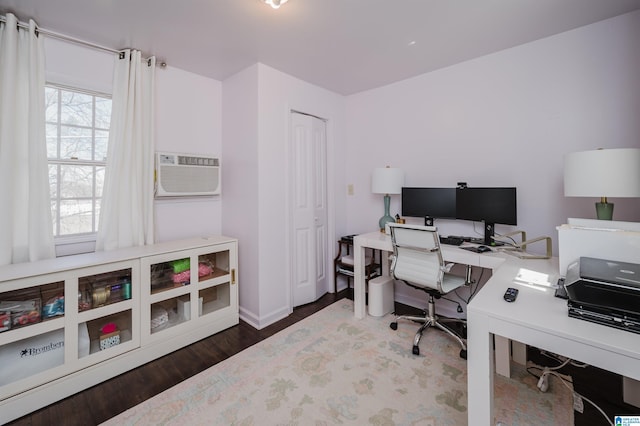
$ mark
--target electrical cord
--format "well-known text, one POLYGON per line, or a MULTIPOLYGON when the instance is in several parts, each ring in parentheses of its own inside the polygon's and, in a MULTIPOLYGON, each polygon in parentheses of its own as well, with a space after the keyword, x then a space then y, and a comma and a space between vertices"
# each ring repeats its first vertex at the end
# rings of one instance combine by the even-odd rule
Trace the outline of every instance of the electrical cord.
POLYGON ((590 404, 599 411, 606 420, 609 425, 614 426, 614 424, 603 410, 591 400, 580 394, 571 388, 566 382, 562 377, 562 376, 554 371, 548 371, 546 374, 552 375, 562 379, 561 382, 577 396, 590 404))
POLYGON ((439 298, 456 304, 457 304, 457 312, 460 313, 464 312, 461 305, 458 301, 442 296, 439 298))
POLYGON ((461 296, 458 292, 459 288, 454 290, 453 292, 456 296, 459 299, 466 304, 468 304, 478 291, 479 285, 484 274, 484 268, 481 268, 481 272, 478 278, 474 280, 472 280, 472 282, 469 287, 471 289, 469 297, 465 299, 465 298, 461 296))
MULTIPOLYGON (((562 384, 566 386, 576 396, 589 403, 597 410, 601 413, 601 414, 611 426, 615 426, 614 425, 605 412, 597 405, 592 401, 570 387, 568 383, 574 384, 573 382, 567 379, 555 371, 569 364, 583 368, 589 365, 585 364, 573 363, 575 362, 571 359, 568 358, 559 365, 555 367, 546 367, 542 368, 536 367, 527 367, 527 372, 533 376, 539 379, 537 386, 541 392, 547 392, 549 384, 546 376, 550 375, 559 378, 562 384), (531 370, 532 369, 543 371, 540 376, 535 375, 531 370)), ((550 357, 549 354, 544 354, 550 357)))
MULTIPOLYGON (((560 363, 564 363, 564 364, 560 366, 563 366, 567 364, 563 362, 567 359, 564 360, 561 358, 556 354, 542 350, 541 349, 540 354, 545 356, 555 361, 560 363)), ((572 366, 580 368, 585 368, 589 366, 589 364, 577 362, 571 359, 568 359, 572 366)), ((550 369, 557 369, 561 367, 557 367, 553 368, 550 369)))

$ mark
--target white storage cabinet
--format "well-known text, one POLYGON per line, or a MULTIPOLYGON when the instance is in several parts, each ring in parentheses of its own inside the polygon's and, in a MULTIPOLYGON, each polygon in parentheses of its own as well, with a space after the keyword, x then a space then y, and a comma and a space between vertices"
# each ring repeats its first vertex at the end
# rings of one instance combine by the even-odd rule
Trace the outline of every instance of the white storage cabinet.
POLYGON ((161 243, 147 246, 67 257, 0 267, 0 424, 10 421, 234 325, 238 323, 237 240, 229 237, 216 236, 161 243))

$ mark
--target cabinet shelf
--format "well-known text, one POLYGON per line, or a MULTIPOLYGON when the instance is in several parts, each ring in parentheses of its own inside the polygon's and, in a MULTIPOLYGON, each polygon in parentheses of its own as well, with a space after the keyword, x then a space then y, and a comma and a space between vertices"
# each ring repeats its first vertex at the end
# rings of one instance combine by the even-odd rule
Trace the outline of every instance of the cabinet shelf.
POLYGON ((134 305, 134 300, 127 300, 119 302, 81 312, 78 315, 78 322, 85 322, 97 319, 103 317, 111 315, 124 311, 133 309, 134 305))
POLYGON ((175 298, 190 293, 191 289, 189 286, 180 286, 164 292, 158 293, 152 293, 149 297, 149 301, 151 304, 160 302, 164 300, 175 298))
POLYGON ((203 289, 217 286, 230 282, 231 278, 229 274, 228 273, 226 274, 210 278, 205 281, 201 281, 199 288, 203 289))
POLYGON ((46 320, 36 324, 15 329, 10 330, 0 333, 0 346, 31 337, 47 333, 51 331, 64 328, 65 324, 63 316, 46 320))

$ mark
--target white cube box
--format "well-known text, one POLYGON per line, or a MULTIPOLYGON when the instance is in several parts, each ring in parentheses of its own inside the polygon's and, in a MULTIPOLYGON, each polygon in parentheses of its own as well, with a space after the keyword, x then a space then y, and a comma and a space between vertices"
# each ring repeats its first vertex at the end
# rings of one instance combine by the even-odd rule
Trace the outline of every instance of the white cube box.
POLYGON ((0 387, 13 382, 64 364, 64 329, 58 329, 49 332, 0 346, 0 387))
MULTIPOLYGON (((188 296, 184 296, 177 299, 177 311, 178 315, 182 320, 187 321, 191 319, 191 307, 190 300, 188 296)), ((202 316, 203 298, 199 296, 198 305, 198 316, 202 316)))

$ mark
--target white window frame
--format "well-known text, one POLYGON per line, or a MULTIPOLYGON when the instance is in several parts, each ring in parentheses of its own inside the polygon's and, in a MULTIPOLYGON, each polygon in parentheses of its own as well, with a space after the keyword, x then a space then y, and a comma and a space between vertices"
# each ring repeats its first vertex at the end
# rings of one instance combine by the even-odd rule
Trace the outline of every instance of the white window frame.
MULTIPOLYGON (((85 253, 94 252, 97 235, 97 222, 98 218, 94 215, 93 232, 82 233, 66 235, 54 235, 54 243, 57 257, 85 253)), ((111 94, 50 82, 46 82, 45 87, 50 88, 84 94, 96 97, 111 99, 111 94)), ((106 160, 91 160, 59 159, 52 159, 48 158, 48 165, 75 164, 93 166, 102 166, 106 168, 106 160)), ((95 150, 95 130, 104 130, 95 126, 95 98, 92 113, 93 122, 91 128, 94 147, 95 150)), ((58 116, 57 123, 45 122, 45 125, 54 124, 58 125, 58 131, 60 131, 60 116, 58 116)), ((58 205, 60 205, 60 187, 58 186, 57 194, 58 194, 58 205)), ((59 226, 59 217, 51 218, 57 222, 54 226, 59 226)), ((95 213, 95 203, 96 197, 92 197, 94 213, 95 213)), ((94 193, 95 195, 95 180, 94 182, 94 193)), ((60 178, 57 183, 60 185, 60 178)), ((57 232, 54 228, 54 234, 57 232)))

